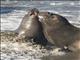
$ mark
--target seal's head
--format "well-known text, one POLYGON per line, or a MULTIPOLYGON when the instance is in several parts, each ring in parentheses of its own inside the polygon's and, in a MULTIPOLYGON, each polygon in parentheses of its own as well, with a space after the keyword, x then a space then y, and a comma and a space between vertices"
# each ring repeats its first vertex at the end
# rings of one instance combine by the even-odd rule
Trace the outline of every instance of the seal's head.
POLYGON ((67 48, 68 46, 70 50, 75 50, 73 51, 80 50, 80 29, 79 29, 75 27, 71 24, 70 24, 66 18, 60 15, 48 12, 42 15, 43 17, 41 21, 43 27, 43 31, 45 36, 50 43, 54 44, 58 47, 63 48, 66 46, 67 48))
POLYGON ((49 12, 44 13, 46 14, 42 14, 43 17, 41 22, 44 24, 48 25, 49 26, 54 26, 52 25, 57 26, 57 24, 60 25, 58 24, 62 25, 60 24, 68 25, 69 23, 66 18, 60 15, 49 12))
POLYGON ((27 13, 31 16, 32 15, 33 15, 37 16, 39 12, 40 11, 36 8, 34 8, 32 9, 27 13))
POLYGON ((39 10, 35 8, 31 8, 33 9, 29 10, 27 16, 29 20, 38 20, 39 18, 38 19, 39 10))

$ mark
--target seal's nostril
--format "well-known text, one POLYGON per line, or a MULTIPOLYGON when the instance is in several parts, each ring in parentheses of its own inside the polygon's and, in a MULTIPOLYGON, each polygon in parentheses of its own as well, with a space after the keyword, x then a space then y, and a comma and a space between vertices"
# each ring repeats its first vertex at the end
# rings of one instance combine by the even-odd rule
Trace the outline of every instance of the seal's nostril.
POLYGON ((47 13, 50 14, 50 12, 47 13))
POLYGON ((53 15, 53 13, 49 12, 48 13, 49 15, 53 15))

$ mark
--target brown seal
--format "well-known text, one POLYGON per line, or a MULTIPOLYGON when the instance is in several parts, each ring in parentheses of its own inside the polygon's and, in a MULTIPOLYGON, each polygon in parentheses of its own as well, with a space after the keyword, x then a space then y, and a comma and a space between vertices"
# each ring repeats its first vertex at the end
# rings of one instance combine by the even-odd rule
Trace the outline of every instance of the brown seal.
POLYGON ((43 17, 41 21, 43 27, 43 31, 45 36, 50 43, 51 41, 51 43, 56 45, 56 46, 61 48, 68 47, 72 50, 79 50, 80 48, 80 29, 76 27, 75 27, 69 23, 67 19, 64 17, 60 15, 47 12, 48 13, 42 14, 42 18, 43 17))
POLYGON ((18 34, 19 35, 15 38, 18 42, 20 39, 28 38, 26 39, 32 39, 32 37, 34 41, 41 44, 45 45, 47 41, 42 31, 42 27, 40 21, 39 20, 38 13, 39 13, 38 9, 34 8, 30 10, 27 15, 24 16, 22 21, 19 27, 16 31, 18 34))

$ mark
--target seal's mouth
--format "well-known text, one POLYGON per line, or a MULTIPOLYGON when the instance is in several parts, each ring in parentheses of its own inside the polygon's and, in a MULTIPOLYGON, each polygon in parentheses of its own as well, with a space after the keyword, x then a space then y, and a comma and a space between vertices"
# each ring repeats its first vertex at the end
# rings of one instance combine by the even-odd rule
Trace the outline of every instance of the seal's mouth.
POLYGON ((47 25, 46 18, 45 20, 44 16, 40 16, 39 14, 39 20, 43 25, 47 25))
POLYGON ((38 13, 36 12, 30 12, 29 14, 30 16, 35 15, 33 16, 38 16, 38 13))
POLYGON ((28 12, 29 17, 30 16, 35 15, 33 16, 38 16, 39 12, 38 9, 34 8, 30 9, 28 12))
POLYGON ((44 17, 39 15, 39 21, 42 22, 44 21, 44 17))

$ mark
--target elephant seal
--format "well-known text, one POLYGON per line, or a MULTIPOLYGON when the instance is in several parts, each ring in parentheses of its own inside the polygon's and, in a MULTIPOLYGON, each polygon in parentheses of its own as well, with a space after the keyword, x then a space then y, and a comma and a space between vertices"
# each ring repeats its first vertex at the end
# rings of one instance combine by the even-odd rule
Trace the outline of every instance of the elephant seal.
POLYGON ((17 40, 22 39, 26 37, 28 39, 30 39, 36 36, 37 36, 38 33, 40 29, 39 23, 38 19, 39 21, 38 14, 39 13, 38 9, 34 8, 32 9, 28 12, 29 13, 24 16, 22 21, 20 25, 16 31, 17 34, 18 32, 18 35, 15 39, 17 40))
MULTIPOLYGON (((43 17, 41 21, 43 27, 43 31, 45 36, 50 43, 54 44, 58 47, 62 48, 67 47, 69 47, 69 49, 73 51, 80 50, 80 29, 76 27, 69 23, 67 19, 64 17, 60 15, 48 12, 44 13, 46 14, 41 14, 42 18, 43 17)), ((66 49, 68 48, 64 48, 66 49)))
POLYGON ((42 31, 42 27, 40 22, 39 19, 38 15, 39 13, 38 9, 34 8, 30 10, 27 15, 24 16, 22 21, 19 27, 16 31, 18 34, 18 35, 15 39, 16 41, 20 41, 20 39, 22 39, 26 38, 28 40, 33 38, 34 42, 35 42, 45 45, 47 41, 45 37, 44 36, 43 32, 42 31))

